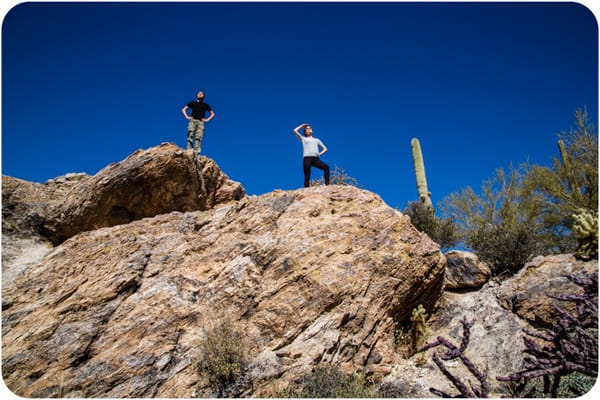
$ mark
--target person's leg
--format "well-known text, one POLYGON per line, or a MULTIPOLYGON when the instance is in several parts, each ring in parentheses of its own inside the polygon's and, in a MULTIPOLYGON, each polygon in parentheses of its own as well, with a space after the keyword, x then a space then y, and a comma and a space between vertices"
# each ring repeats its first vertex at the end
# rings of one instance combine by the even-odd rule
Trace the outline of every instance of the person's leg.
POLYGON ((303 163, 304 183, 304 187, 309 187, 310 185, 311 166, 312 162, 312 157, 304 157, 303 159, 303 163))
POLYGON ((330 170, 329 166, 318 158, 316 158, 313 163, 314 166, 324 171, 324 176, 325 184, 328 185, 330 184, 330 170))
POLYGON ((199 154, 201 152, 202 142, 204 134, 204 122, 202 121, 197 121, 196 126, 196 135, 195 137, 196 141, 194 147, 195 152, 199 154))
POLYGON ((188 121, 187 134, 187 149, 193 149, 194 143, 194 133, 195 129, 194 125, 193 120, 188 121))

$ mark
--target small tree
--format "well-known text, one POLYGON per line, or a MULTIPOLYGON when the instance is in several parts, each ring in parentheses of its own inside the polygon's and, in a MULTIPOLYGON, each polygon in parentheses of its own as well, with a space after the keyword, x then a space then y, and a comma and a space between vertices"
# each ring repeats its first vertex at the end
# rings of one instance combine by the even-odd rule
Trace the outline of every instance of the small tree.
POLYGON ((589 121, 589 117, 585 109, 576 111, 575 127, 568 132, 559 133, 558 148, 558 154, 554 158, 551 167, 533 165, 524 179, 524 193, 530 203, 534 204, 539 213, 542 223, 540 227, 541 239, 555 252, 575 251, 578 246, 576 237, 571 234, 575 216, 583 210, 597 214, 598 210, 598 137, 595 129, 589 121))
POLYGON ((540 245, 538 236, 540 219, 537 215, 535 204, 530 203, 524 195, 523 184, 524 167, 517 168, 511 167, 507 173, 502 169, 498 169, 495 176, 483 183, 480 195, 476 194, 470 187, 457 194, 452 194, 443 201, 443 213, 454 218, 460 241, 473 250, 481 259, 489 264, 496 275, 506 272, 514 272, 521 268, 530 256, 545 252, 540 245))

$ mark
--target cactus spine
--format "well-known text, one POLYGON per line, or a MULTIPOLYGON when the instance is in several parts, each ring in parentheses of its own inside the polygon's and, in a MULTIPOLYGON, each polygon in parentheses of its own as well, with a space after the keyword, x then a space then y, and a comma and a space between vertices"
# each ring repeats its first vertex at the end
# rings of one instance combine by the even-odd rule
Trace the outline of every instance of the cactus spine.
POLYGON ((425 171, 424 163, 419 140, 414 137, 411 141, 412 154, 419 200, 427 209, 433 211, 433 206, 431 200, 431 194, 428 190, 425 171))

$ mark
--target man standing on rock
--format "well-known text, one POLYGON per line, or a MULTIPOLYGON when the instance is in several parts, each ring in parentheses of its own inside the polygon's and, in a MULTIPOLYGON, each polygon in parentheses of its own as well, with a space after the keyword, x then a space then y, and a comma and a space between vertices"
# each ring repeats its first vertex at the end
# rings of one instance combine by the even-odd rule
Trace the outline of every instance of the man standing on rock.
POLYGON ((204 93, 200 90, 197 94, 197 99, 190 102, 181 109, 182 113, 187 120, 189 121, 187 131, 187 149, 193 149, 198 155, 201 151, 201 147, 204 134, 204 123, 209 121, 214 118, 215 114, 210 105, 204 102, 204 93), (188 107, 191 111, 191 116, 187 114, 188 107), (207 118, 205 117, 207 111, 209 114, 207 118))
POLYGON ((319 139, 312 137, 312 127, 308 124, 304 123, 296 127, 293 131, 297 138, 302 142, 303 150, 303 161, 304 183, 304 187, 309 187, 310 183, 311 167, 313 166, 324 171, 324 178, 326 186, 330 184, 330 169, 327 164, 320 160, 320 156, 327 152, 326 146, 319 139), (299 131, 303 127, 304 136, 301 135, 299 131))

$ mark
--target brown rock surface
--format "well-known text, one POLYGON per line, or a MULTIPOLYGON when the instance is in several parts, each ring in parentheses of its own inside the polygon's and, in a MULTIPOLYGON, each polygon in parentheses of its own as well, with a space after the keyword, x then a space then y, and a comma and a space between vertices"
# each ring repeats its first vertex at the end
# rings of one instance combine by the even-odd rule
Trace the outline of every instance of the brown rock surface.
POLYGON ((202 392, 203 385, 194 369, 204 328, 220 315, 226 315, 243 325, 254 355, 253 386, 245 388, 244 395, 260 392, 260 387, 276 381, 289 382, 316 362, 341 364, 345 370, 366 368, 384 375, 399 358, 394 351, 394 324, 406 318, 418 303, 432 309, 442 292, 444 259, 437 245, 411 226, 408 218, 385 204, 377 195, 348 186, 326 186, 290 191, 279 191, 196 212, 177 212, 77 234, 52 250, 39 264, 29 267, 3 291, 3 377, 8 388, 23 397, 77 396, 82 397, 192 397, 202 392))
POLYGON ((547 295, 562 296, 572 294, 579 287, 564 277, 570 274, 580 275, 585 274, 590 274, 598 271, 598 265, 597 260, 589 262, 581 260, 570 254, 548 256, 538 256, 530 262, 510 281, 503 285, 503 289, 498 295, 500 304, 531 324, 540 327, 546 327, 551 324, 556 315, 554 307, 562 303, 547 295))
POLYGON ((463 291, 472 290, 476 290, 482 287, 490 278, 492 274, 491 268, 484 262, 480 261, 478 257, 474 253, 458 250, 453 250, 445 254, 447 262, 446 265, 445 286, 446 290, 463 291))

